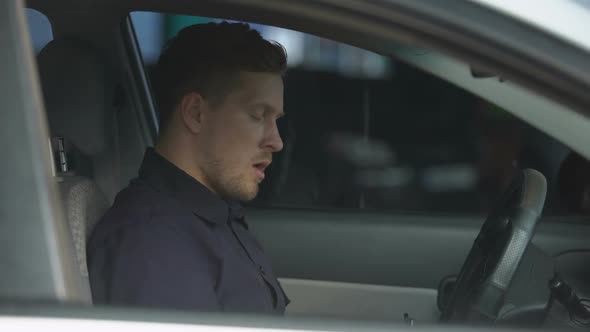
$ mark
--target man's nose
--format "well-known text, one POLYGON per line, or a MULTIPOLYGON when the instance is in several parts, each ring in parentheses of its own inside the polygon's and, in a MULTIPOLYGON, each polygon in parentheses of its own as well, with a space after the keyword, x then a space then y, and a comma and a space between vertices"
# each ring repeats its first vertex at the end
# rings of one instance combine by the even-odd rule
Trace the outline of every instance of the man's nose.
POLYGON ((267 127, 265 138, 263 144, 263 148, 271 152, 280 152, 283 148, 283 142, 278 129, 276 122, 272 121, 267 127))

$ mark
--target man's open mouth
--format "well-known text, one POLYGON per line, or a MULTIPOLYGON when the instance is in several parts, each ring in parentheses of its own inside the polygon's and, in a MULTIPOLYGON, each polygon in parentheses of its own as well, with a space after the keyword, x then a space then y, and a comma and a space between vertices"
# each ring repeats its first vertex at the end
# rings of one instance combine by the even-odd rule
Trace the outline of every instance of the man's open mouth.
POLYGON ((267 160, 263 161, 256 163, 253 165, 256 175, 259 179, 261 182, 265 177, 265 169, 269 166, 271 162, 267 160))

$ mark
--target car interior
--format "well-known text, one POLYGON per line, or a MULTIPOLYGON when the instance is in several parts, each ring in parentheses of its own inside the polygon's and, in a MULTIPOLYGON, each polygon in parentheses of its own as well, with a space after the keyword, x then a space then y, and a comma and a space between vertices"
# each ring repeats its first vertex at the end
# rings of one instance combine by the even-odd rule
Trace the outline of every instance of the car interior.
POLYGON ((118 1, 88 2, 31 0, 27 2, 29 19, 43 19, 52 36, 36 49, 37 66, 50 133, 55 178, 73 241, 75 260, 84 282, 85 303, 91 303, 85 253, 86 238, 122 188, 135 176, 146 148, 153 145, 157 136, 157 113, 150 93, 149 68, 141 43, 143 31, 134 24, 132 12, 156 12, 169 19, 178 15, 242 21, 297 30, 329 53, 331 47, 354 47, 375 56, 386 65, 377 78, 306 65, 291 67, 286 81, 285 98, 286 120, 279 125, 286 146, 273 163, 257 199, 247 204, 247 221, 270 257, 290 300, 287 316, 434 324, 441 322, 499 324, 552 327, 582 327, 590 323, 590 243, 590 220, 583 208, 575 209, 571 203, 582 196, 564 196, 560 191, 562 162, 577 152, 560 142, 565 127, 544 125, 543 119, 529 115, 531 109, 546 109, 559 115, 573 113, 565 106, 450 55, 401 39, 376 45, 357 43, 349 30, 314 24, 281 24, 288 18, 226 4, 196 6, 178 0, 176 7, 160 2, 118 1))

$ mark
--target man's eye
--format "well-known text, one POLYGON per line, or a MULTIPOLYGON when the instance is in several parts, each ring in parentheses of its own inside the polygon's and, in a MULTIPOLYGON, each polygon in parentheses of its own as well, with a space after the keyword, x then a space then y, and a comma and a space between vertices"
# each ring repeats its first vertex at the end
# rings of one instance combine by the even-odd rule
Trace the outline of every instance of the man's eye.
POLYGON ((262 116, 255 114, 250 114, 251 119, 255 121, 259 122, 263 120, 263 116, 262 116))

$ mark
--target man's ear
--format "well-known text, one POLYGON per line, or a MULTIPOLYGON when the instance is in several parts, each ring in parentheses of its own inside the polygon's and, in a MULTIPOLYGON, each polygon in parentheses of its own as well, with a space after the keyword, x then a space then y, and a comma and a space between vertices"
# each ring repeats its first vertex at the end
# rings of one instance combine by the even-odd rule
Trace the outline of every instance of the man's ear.
POLYGON ((184 125, 191 133, 196 134, 200 133, 202 129, 203 115, 206 107, 206 102, 202 96, 198 93, 194 92, 190 92, 183 96, 179 105, 179 111, 184 125))

